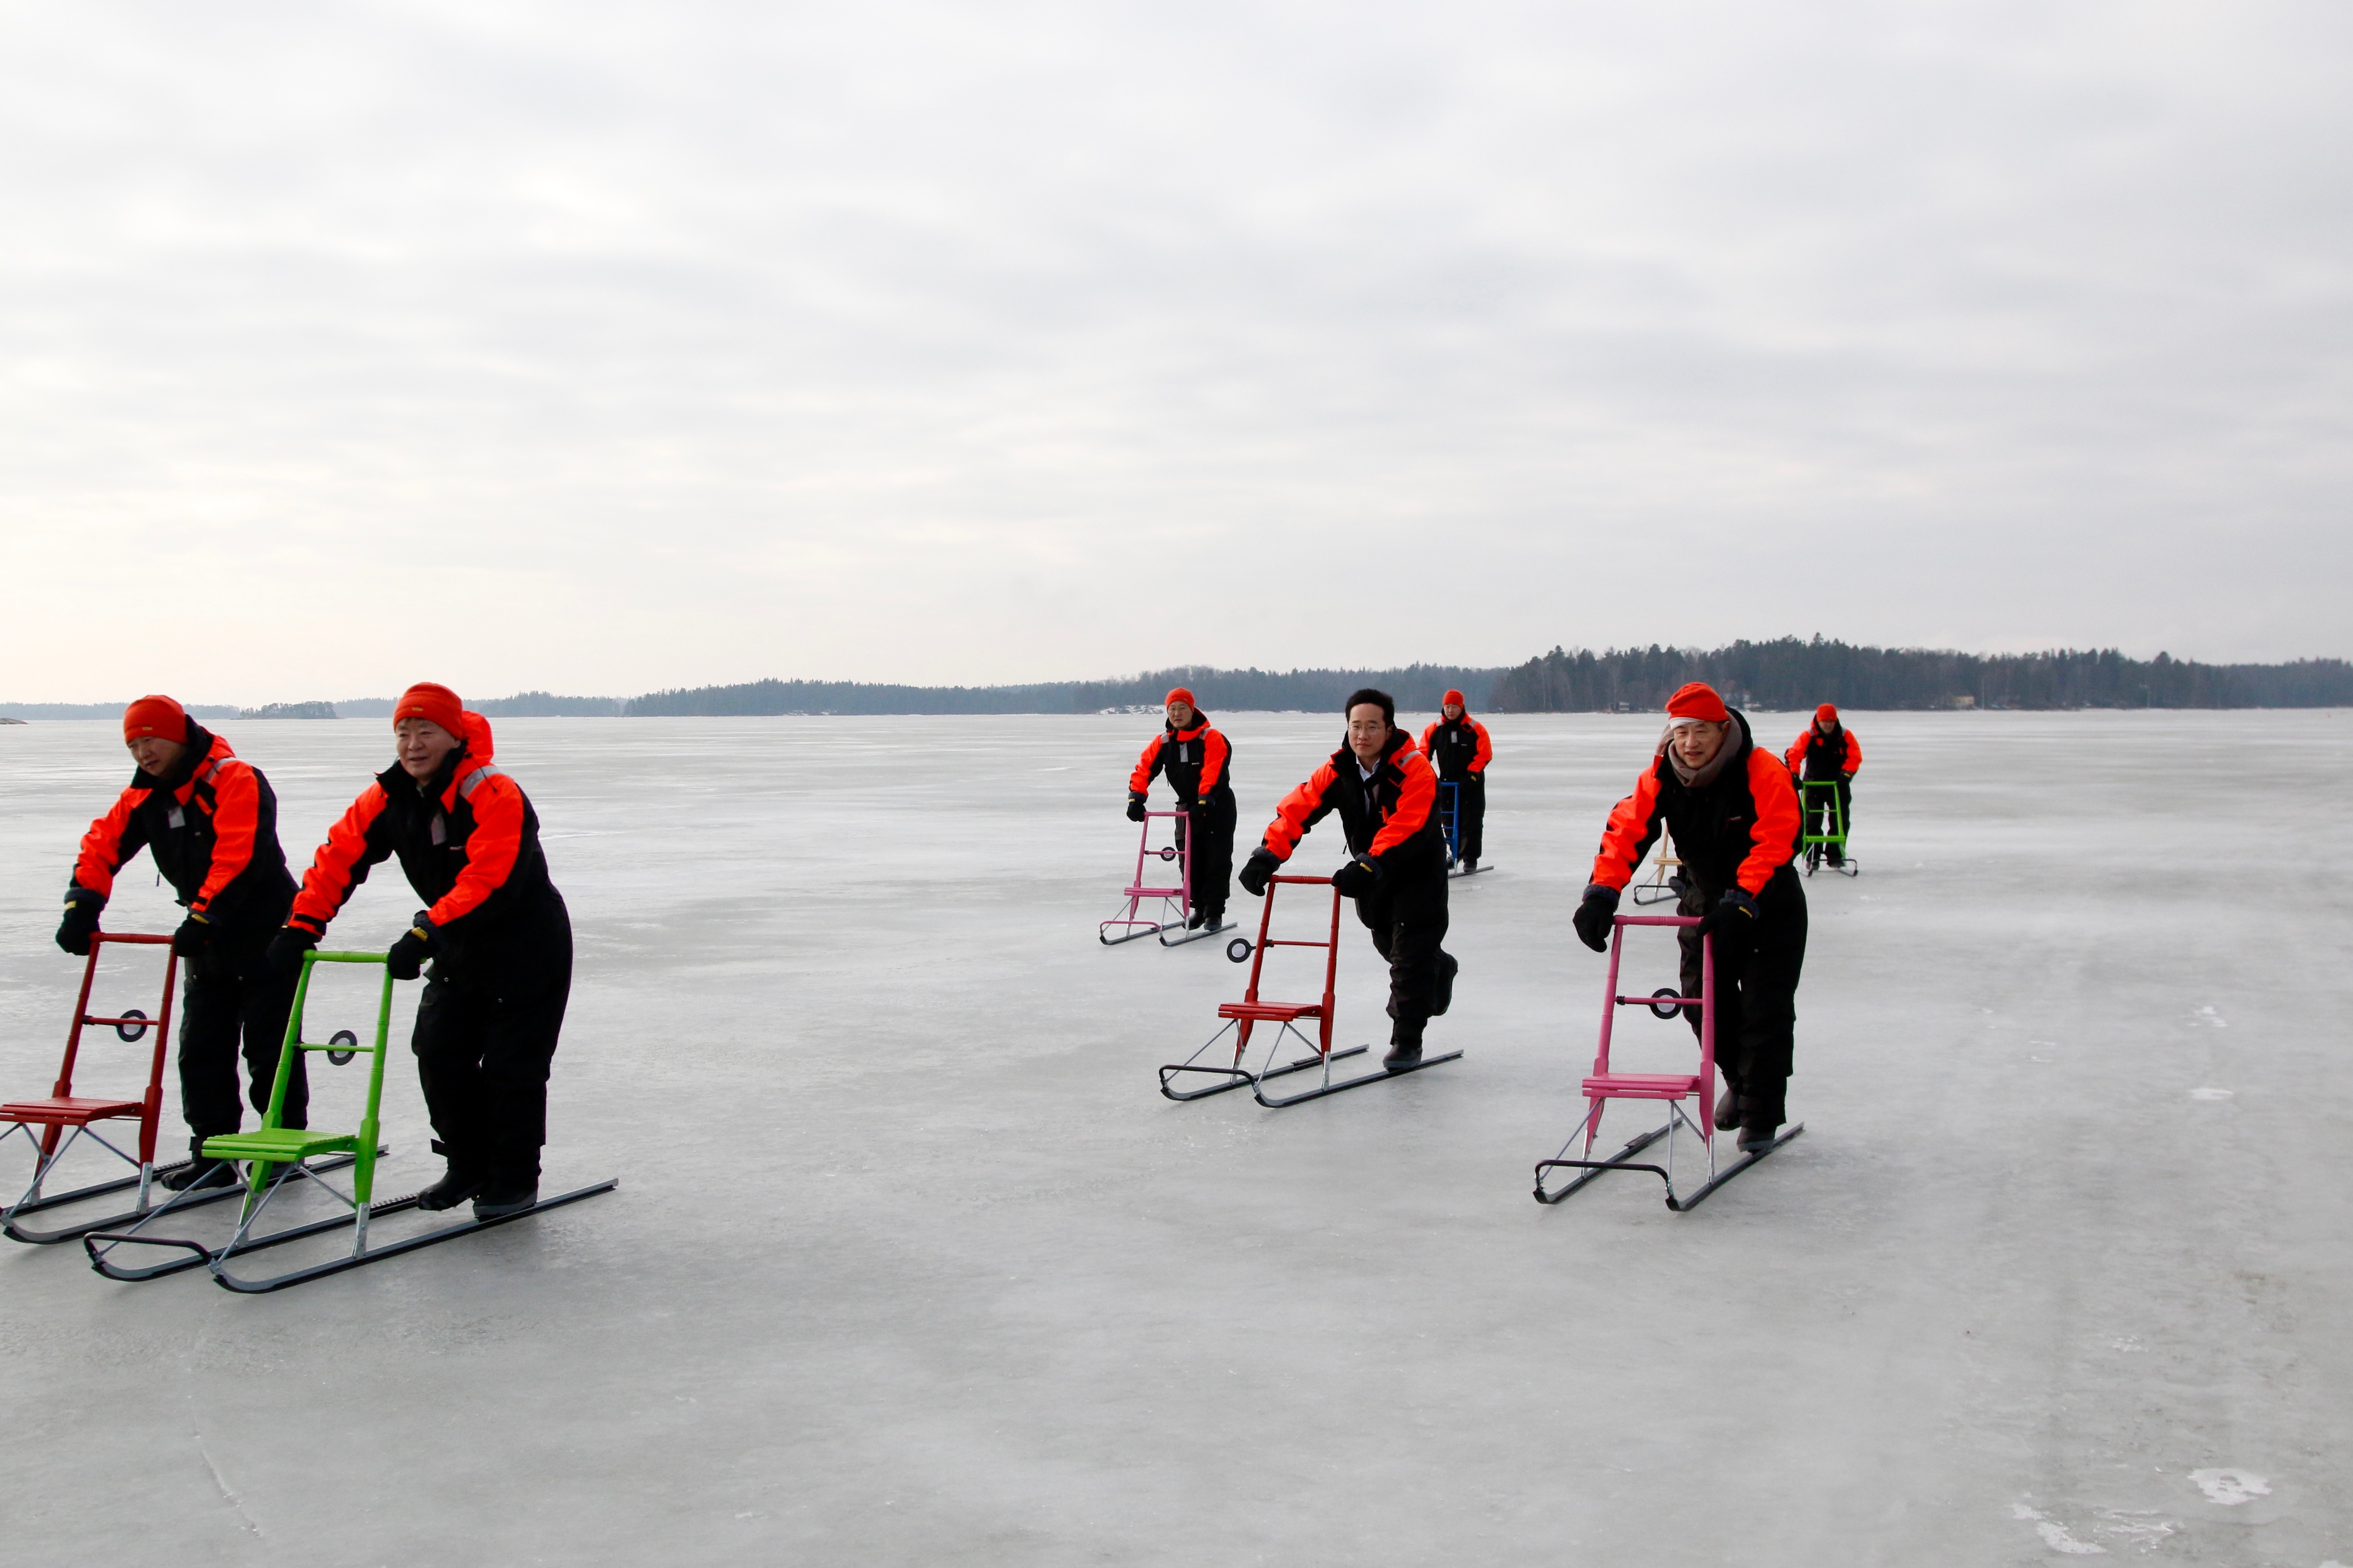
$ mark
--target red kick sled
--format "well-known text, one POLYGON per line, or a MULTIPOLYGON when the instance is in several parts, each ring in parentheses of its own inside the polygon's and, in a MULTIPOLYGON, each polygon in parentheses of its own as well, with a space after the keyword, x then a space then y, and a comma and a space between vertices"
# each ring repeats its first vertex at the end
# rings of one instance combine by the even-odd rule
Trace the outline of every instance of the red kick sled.
POLYGON ((1669 1208, 1685 1212, 1804 1131, 1803 1123, 1792 1125, 1770 1144, 1718 1171, 1713 1141, 1715 1090, 1714 954, 1712 935, 1703 939, 1702 995, 1686 998, 1678 987, 1663 987, 1646 996, 1620 994, 1619 978, 1625 929, 1630 926, 1686 927, 1700 923, 1696 917, 1615 915, 1604 1008, 1593 1071, 1581 1084, 1588 1110, 1556 1157, 1536 1163, 1535 1196, 1540 1204, 1556 1204, 1608 1171, 1643 1171, 1662 1178, 1669 1208), (1688 1007, 1697 1006, 1701 1017, 1699 1070, 1694 1074, 1635 1074, 1612 1071, 1612 1028, 1619 1006, 1644 1005, 1659 1017, 1678 1020, 1688 1007), (1665 1101, 1669 1113, 1665 1123, 1638 1136, 1606 1159, 1594 1159, 1593 1151, 1604 1109, 1611 1099, 1665 1101), (1676 1193, 1672 1167, 1678 1126, 1697 1133, 1707 1159, 1708 1180, 1686 1196, 1676 1193), (1576 1168, 1583 1173, 1555 1191, 1545 1186, 1547 1171, 1576 1168), (1636 1163, 1633 1157, 1664 1139, 1664 1163, 1636 1163), (1683 1108, 1685 1100, 1698 1103, 1696 1118, 1683 1108), (1569 1152, 1582 1142, 1579 1158, 1569 1152))
MULTIPOLYGON (((1366 1054, 1367 1046, 1332 1050, 1341 896, 1325 877, 1274 875, 1263 898, 1260 937, 1250 952, 1251 966, 1243 1001, 1219 1005, 1220 1029, 1183 1062, 1159 1068, 1161 1092, 1170 1100, 1191 1100, 1248 1086, 1261 1106, 1279 1108, 1375 1082, 1385 1081, 1461 1057, 1460 1049, 1395 1069, 1386 1068, 1334 1082, 1331 1062, 1366 1054), (1274 947, 1320 948, 1326 951, 1321 1002, 1304 1003, 1267 1002, 1261 999, 1261 976, 1268 948, 1274 947), (1277 885, 1321 886, 1332 894, 1330 922, 1326 940, 1273 939, 1269 933, 1277 885), (1321 1086, 1295 1095, 1269 1100, 1263 1089, 1267 1080, 1321 1067, 1321 1086), (1243 1061, 1256 1025, 1274 1024, 1264 1058, 1254 1072, 1243 1061), (1234 1037, 1231 1065, 1203 1064, 1200 1059, 1231 1031, 1234 1037), (1277 1066, 1274 1061, 1286 1036, 1311 1053, 1277 1066), (1189 1073, 1215 1080, 1186 1090, 1173 1087, 1189 1073), (1313 1042, 1297 1026, 1312 1019, 1319 1027, 1313 1042)), ((1247 946, 1238 938, 1229 950, 1237 949, 1247 946)))

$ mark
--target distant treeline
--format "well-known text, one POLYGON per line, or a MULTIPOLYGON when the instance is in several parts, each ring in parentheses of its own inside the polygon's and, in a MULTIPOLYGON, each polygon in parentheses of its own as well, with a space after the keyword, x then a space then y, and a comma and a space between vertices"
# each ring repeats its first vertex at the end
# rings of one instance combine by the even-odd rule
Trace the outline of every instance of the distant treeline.
POLYGON ((1861 710, 1962 708, 2008 709, 2312 707, 2353 705, 2353 665, 2340 659, 2311 659, 2276 665, 2210 665, 2174 659, 2163 652, 2147 661, 2130 658, 2113 649, 1998 655, 1857 647, 1818 637, 1736 644, 1713 650, 1661 647, 1567 652, 1560 647, 1498 676, 1488 702, 1494 711, 1579 711, 1653 709, 1687 680, 1705 680, 1745 705, 1771 710, 1802 710, 1824 701, 1861 710))
MULTIPOLYGON (((660 691, 634 698, 566 697, 536 690, 468 704, 487 717, 1068 713, 1158 706, 1170 687, 1187 686, 1204 710, 1335 711, 1350 690, 1367 685, 1389 691, 1407 712, 1434 712, 1446 689, 1461 689, 1474 712, 1596 711, 1655 709, 1682 683, 1705 679, 1743 706, 1794 711, 1828 701, 1860 710, 1961 708, 1989 709, 2353 707, 2353 663, 2332 658, 2265 665, 2211 665, 2171 658, 2131 659, 2114 649, 1989 655, 1859 647, 1820 637, 1739 643, 1712 650, 1664 647, 1550 652, 1514 668, 1415 665, 1400 668, 1272 670, 1176 667, 1119 679, 982 687, 939 687, 777 679, 660 691)), ((253 716, 383 718, 392 712, 391 698, 272 706, 253 716)), ((37 720, 119 718, 123 704, 0 704, 0 717, 37 720)), ((206 721, 240 717, 236 707, 189 705, 189 712, 206 721)))
POLYGON ((1202 667, 1177 667, 1118 680, 986 687, 923 687, 862 683, 765 680, 752 683, 662 691, 628 700, 623 709, 629 716, 843 714, 1073 713, 1137 706, 1157 707, 1172 687, 1187 686, 1203 710, 1335 711, 1352 690, 1367 685, 1386 689, 1408 710, 1434 710, 1446 689, 1460 688, 1473 709, 1484 706, 1498 669, 1419 665, 1382 670, 1224 670, 1202 667))

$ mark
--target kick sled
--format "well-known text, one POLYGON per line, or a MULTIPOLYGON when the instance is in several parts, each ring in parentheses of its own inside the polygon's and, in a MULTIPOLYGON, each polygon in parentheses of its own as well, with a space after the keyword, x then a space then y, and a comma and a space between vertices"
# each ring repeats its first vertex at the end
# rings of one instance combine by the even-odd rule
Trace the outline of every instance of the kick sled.
POLYGON ((1243 1001, 1219 1005, 1220 1029, 1182 1063, 1163 1065, 1158 1070, 1161 1092, 1173 1100, 1192 1100, 1247 1087, 1260 1104, 1272 1110, 1395 1078, 1461 1058, 1460 1049, 1395 1069, 1384 1068, 1335 1081, 1331 1063, 1366 1055, 1368 1046, 1333 1050, 1335 983, 1342 897, 1324 877, 1278 875, 1271 877, 1262 905, 1260 932, 1255 945, 1236 938, 1228 955, 1252 961, 1243 1001), (1326 952, 1322 999, 1312 1003, 1271 1002, 1261 999, 1261 974, 1268 949, 1279 947, 1322 949, 1326 952), (1328 937, 1322 941, 1272 937, 1269 934, 1276 888, 1282 884, 1326 888, 1332 899, 1328 937), (1319 1086, 1297 1094, 1268 1098, 1268 1080, 1321 1068, 1319 1086), (1254 1070, 1244 1060, 1259 1025, 1272 1025, 1263 1058, 1254 1070), (1229 1033, 1233 1037, 1231 1065, 1202 1061, 1229 1033), (1307 1054, 1276 1063, 1287 1039, 1307 1054), (1299 1027, 1309 1021, 1317 1026, 1313 1041, 1299 1027))
POLYGON ((1683 862, 1674 851, 1672 835, 1663 832, 1652 859, 1654 870, 1651 880, 1634 885, 1630 889, 1633 902, 1639 907, 1679 900, 1684 887, 1681 870, 1683 862))
POLYGON ((1715 1143, 1714 1110, 1715 1100, 1715 993, 1712 936, 1704 939, 1701 996, 1683 996, 1680 987, 1662 987, 1647 996, 1620 994, 1619 976, 1626 928, 1632 926, 1687 927, 1700 923, 1693 917, 1616 915, 1610 946, 1604 1008, 1594 1069, 1582 1082, 1587 1112, 1556 1157, 1536 1163, 1534 1197, 1541 1204, 1556 1205, 1609 1171, 1647 1172, 1665 1183, 1667 1206, 1677 1212, 1686 1212, 1804 1131, 1802 1123, 1792 1125, 1767 1146, 1719 1169, 1715 1143), (1694 1074, 1636 1074, 1613 1071, 1611 1061, 1613 1026, 1618 1007, 1646 1006, 1658 1017, 1680 1021, 1687 1008, 1697 1006, 1701 1021, 1698 1071, 1694 1074), (1593 1157, 1603 1110, 1611 1100, 1653 1100, 1667 1106, 1666 1122, 1641 1133, 1605 1158, 1593 1157), (1680 1129, 1697 1135, 1706 1161, 1707 1180, 1693 1190, 1677 1192, 1673 1160, 1680 1129), (1546 1188, 1547 1173, 1569 1169, 1582 1173, 1556 1189, 1546 1188), (1663 1159, 1659 1163, 1641 1162, 1635 1157, 1663 1142, 1663 1159), (1685 1101, 1696 1101, 1696 1116, 1685 1109, 1685 1101))
POLYGON ((1847 826, 1836 781, 1825 780, 1801 780, 1801 847, 1806 877, 1824 867, 1850 877, 1859 876, 1858 863, 1846 854, 1847 826), (1818 834, 1811 830, 1816 822, 1817 791, 1826 792, 1820 802, 1823 810, 1820 819, 1827 831, 1818 834))
POLYGON ((82 1238, 94 1269, 107 1278, 128 1281, 151 1279, 196 1268, 208 1268, 216 1283, 237 1293, 257 1294, 284 1289, 502 1225, 617 1188, 616 1178, 541 1200, 512 1214, 456 1223, 371 1247, 369 1223, 416 1207, 421 1193, 378 1200, 372 1194, 377 1160, 386 1152, 378 1142, 380 1106, 394 984, 384 953, 312 952, 305 954, 268 1110, 259 1130, 207 1139, 199 1152, 204 1158, 249 1162, 246 1184, 227 1191, 245 1200, 234 1234, 216 1248, 189 1238, 149 1232, 148 1226, 191 1205, 169 1202, 122 1230, 92 1232, 82 1238), (318 1052, 345 1063, 360 1054, 371 1058, 364 1112, 355 1132, 290 1129, 280 1124, 291 1066, 299 1052, 318 1052), (322 1044, 301 1039, 310 984, 320 963, 374 965, 384 969, 373 1045, 362 1044, 347 1030, 322 1044), (229 1264, 264 1250, 345 1229, 353 1234, 348 1254, 273 1275, 253 1278, 230 1271, 229 1264), (323 1191, 344 1212, 268 1233, 257 1227, 273 1202, 305 1185, 323 1191), (117 1261, 114 1255, 124 1248, 158 1248, 170 1255, 141 1265, 117 1261), (346 1163, 353 1169, 351 1191, 344 1193, 324 1179, 324 1173, 346 1163))
POLYGON ((1191 839, 1184 826, 1187 814, 1181 811, 1147 811, 1141 828, 1136 865, 1129 885, 1122 892, 1127 901, 1123 913, 1099 923, 1099 942, 1107 946, 1156 935, 1162 946, 1172 947, 1223 933, 1233 927, 1229 921, 1187 929, 1187 912, 1193 908, 1191 839), (1174 888, 1145 885, 1145 864, 1154 858, 1178 865, 1178 882, 1174 888), (1175 842, 1155 847, 1151 844, 1153 820, 1165 818, 1175 820, 1175 842), (1146 900, 1158 900, 1157 919, 1145 918, 1142 911, 1146 900))
POLYGON ((1452 877, 1473 875, 1493 868, 1485 865, 1465 867, 1460 853, 1460 781, 1441 781, 1439 784, 1440 826, 1445 847, 1447 874, 1452 877))

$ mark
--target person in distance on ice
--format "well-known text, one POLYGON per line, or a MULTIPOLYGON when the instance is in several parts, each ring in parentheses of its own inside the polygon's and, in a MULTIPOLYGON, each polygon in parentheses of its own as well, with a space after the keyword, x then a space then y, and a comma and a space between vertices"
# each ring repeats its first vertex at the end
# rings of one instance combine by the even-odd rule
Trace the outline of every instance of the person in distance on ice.
POLYGON ((574 951, 566 905, 548 876, 534 810, 521 787, 494 763, 490 724, 443 685, 422 683, 407 689, 395 708, 396 761, 364 790, 318 849, 271 955, 283 968, 296 968, 372 868, 395 854, 417 895, 430 902, 387 952, 396 979, 417 979, 428 958, 434 968, 419 1003, 412 1042, 423 1092, 447 1173, 418 1201, 422 1209, 447 1210, 471 1197, 480 1219, 520 1212, 536 1202, 548 1077, 568 998, 574 951))
POLYGON ((1316 822, 1336 810, 1352 859, 1330 879, 1333 886, 1351 900, 1377 952, 1390 966, 1391 1046, 1383 1061, 1394 1070, 1419 1063, 1427 1021, 1448 1011, 1458 963, 1440 947, 1448 927, 1448 880, 1436 807, 1437 779, 1427 759, 1394 724, 1395 701, 1384 692, 1366 688, 1347 699, 1345 742, 1309 779, 1288 794, 1239 879, 1246 890, 1258 897, 1316 822))
POLYGON ((1456 852, 1466 872, 1475 871, 1482 849, 1483 795, 1484 774, 1493 754, 1487 728, 1468 715, 1461 691, 1450 689, 1443 696, 1440 719, 1424 729, 1420 747, 1436 768, 1440 781, 1456 784, 1456 852))
MULTIPOLYGON (((1824 703, 1817 708, 1813 721, 1790 747, 1784 759, 1790 772, 1804 781, 1835 782, 1839 821, 1844 830, 1851 831, 1852 781, 1862 763, 1862 751, 1855 734, 1843 727, 1835 705, 1824 703)), ((1802 830, 1809 837, 1828 832, 1829 802, 1817 800, 1802 830)), ((1838 844, 1821 846, 1829 864, 1835 867, 1844 864, 1843 851, 1838 844)))
POLYGON ((1131 821, 1145 822, 1149 787, 1155 775, 1165 775, 1186 816, 1180 827, 1191 847, 1191 881, 1194 908, 1187 911, 1187 929, 1219 928, 1229 899, 1237 806, 1230 782, 1230 744, 1197 707, 1190 689, 1179 686, 1166 693, 1165 730, 1145 745, 1129 781, 1127 814, 1131 821))
MULTIPOLYGON (((1700 925, 1680 929, 1682 994, 1701 994, 1702 933, 1715 936, 1716 1056, 1725 1087, 1714 1113, 1717 1130, 1738 1130, 1743 1151, 1769 1145, 1785 1117, 1785 1087, 1792 1064, 1795 995, 1805 950, 1809 917, 1801 880, 1793 868, 1800 814, 1794 784, 1781 759, 1757 746, 1745 716, 1726 708, 1715 689, 1695 681, 1674 692, 1652 763, 1611 813, 1573 927, 1593 951, 1607 952, 1620 895, 1664 825, 1683 859, 1680 914, 1700 917, 1700 925)), ((1684 1010, 1695 1035, 1702 1023, 1694 1007, 1684 1010)))
MULTIPOLYGON (((123 718, 124 739, 137 767, 130 784, 82 837, 56 941, 69 953, 86 957, 119 868, 145 846, 187 913, 171 942, 187 972, 177 1060, 185 1118, 191 1131, 190 1163, 161 1178, 172 1189, 231 1185, 237 1179, 228 1162, 200 1159, 203 1140, 238 1131, 242 1111, 236 1068, 241 1042, 254 1109, 267 1110, 291 1002, 292 982, 266 962, 269 944, 287 915, 295 890, 277 834, 275 795, 264 775, 190 717, 168 696, 150 695, 129 705, 123 718)), ((299 1058, 292 1068, 284 1109, 286 1127, 306 1127, 307 1081, 299 1058)))

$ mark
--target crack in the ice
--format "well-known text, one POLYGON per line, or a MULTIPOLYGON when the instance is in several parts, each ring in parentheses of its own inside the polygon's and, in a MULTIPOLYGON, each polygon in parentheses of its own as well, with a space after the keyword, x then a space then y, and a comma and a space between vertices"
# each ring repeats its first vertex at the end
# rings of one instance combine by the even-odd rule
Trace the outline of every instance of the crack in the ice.
POLYGON ((259 1522, 245 1510, 238 1495, 227 1481, 225 1476, 212 1456, 201 1435, 197 1433, 193 1435, 206 1466, 223 1500, 237 1517, 243 1528, 259 1538, 265 1533, 259 1522))

